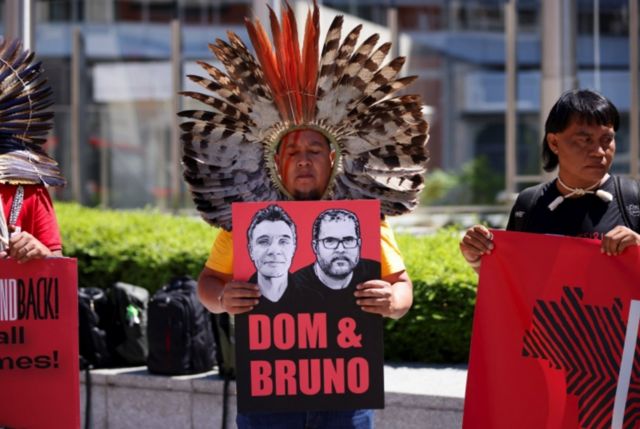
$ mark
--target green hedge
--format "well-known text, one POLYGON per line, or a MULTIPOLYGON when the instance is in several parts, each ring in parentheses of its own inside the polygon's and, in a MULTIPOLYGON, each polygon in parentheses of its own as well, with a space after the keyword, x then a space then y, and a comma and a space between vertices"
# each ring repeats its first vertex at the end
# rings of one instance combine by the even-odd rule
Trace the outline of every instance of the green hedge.
POLYGON ((395 236, 402 251, 406 266, 414 286, 414 303, 409 313, 399 320, 387 320, 385 327, 385 357, 390 360, 399 360, 423 362, 466 362, 468 357, 471 329, 476 296, 477 275, 466 263, 460 254, 458 248, 460 236, 455 229, 443 229, 434 235, 418 237, 400 234, 395 236))
POLYGON ((77 205, 57 202, 55 207, 62 236, 65 256, 76 257, 78 261, 80 286, 105 287, 117 281, 122 281, 142 286, 152 293, 161 287, 174 275, 188 274, 196 278, 202 269, 217 231, 209 226, 199 218, 176 217, 152 211, 119 211, 91 209, 77 205))
MULTIPOLYGON (((123 281, 145 287, 152 293, 164 284, 174 275, 188 274, 196 278, 203 266, 217 231, 198 218, 167 215, 152 211, 116 211, 92 209, 73 204, 57 202, 56 211, 63 238, 65 255, 78 259, 80 286, 105 287, 117 281, 123 281)), ((388 360, 422 362, 465 362, 467 358, 475 297, 476 275, 464 262, 458 251, 459 232, 447 228, 432 236, 416 237, 398 233, 397 239, 414 285, 414 304, 408 315, 397 321, 387 319, 385 327, 385 356, 388 360)))

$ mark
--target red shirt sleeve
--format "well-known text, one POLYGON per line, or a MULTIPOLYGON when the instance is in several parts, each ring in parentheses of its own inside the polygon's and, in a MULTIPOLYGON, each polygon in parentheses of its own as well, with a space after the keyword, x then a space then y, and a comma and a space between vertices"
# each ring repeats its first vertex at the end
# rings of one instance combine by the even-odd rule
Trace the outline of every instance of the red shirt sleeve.
MULTIPOLYGON (((58 226, 52 202, 47 189, 41 185, 23 185, 24 189, 24 201, 16 222, 16 226, 19 226, 22 230, 30 233, 52 251, 62 250, 62 243, 58 226)), ((9 212, 18 186, 0 185, 0 189, 4 205, 6 219, 9 221, 9 212)))

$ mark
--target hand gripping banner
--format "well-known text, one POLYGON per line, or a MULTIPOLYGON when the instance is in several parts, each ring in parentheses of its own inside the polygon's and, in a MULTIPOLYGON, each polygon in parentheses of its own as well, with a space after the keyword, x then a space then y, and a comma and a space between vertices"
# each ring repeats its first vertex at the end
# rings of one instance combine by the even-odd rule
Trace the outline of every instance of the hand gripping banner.
POLYGON ((495 231, 495 251, 483 258, 473 330, 463 425, 464 429, 487 428, 497 429, 586 428, 640 428, 640 350, 638 346, 638 325, 640 321, 640 253, 638 247, 627 248, 621 256, 608 256, 600 253, 600 241, 556 236, 495 231))
POLYGON ((20 264, 10 259, 0 259, 0 427, 39 429, 50 428, 80 428, 78 333, 77 276, 76 259, 51 258, 20 264))

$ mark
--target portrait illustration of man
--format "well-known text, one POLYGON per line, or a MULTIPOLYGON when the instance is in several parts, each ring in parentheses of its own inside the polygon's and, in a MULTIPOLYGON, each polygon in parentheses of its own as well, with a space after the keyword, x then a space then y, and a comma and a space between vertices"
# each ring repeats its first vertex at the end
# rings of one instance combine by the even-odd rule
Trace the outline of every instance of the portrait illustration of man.
POLYGON ((276 303, 287 297, 291 277, 289 271, 296 248, 296 226, 290 217, 280 206, 272 204, 256 212, 247 231, 247 239, 249 255, 256 269, 256 273, 251 277, 250 281, 258 285, 261 295, 260 304, 276 303))
POLYGON ((341 290, 349 293, 349 295, 353 300, 353 291, 359 283, 379 277, 380 265, 377 261, 361 258, 361 249, 362 243, 360 231, 360 223, 357 217, 353 212, 343 209, 330 209, 324 211, 315 219, 312 230, 312 246, 316 259, 314 263, 299 270, 295 275, 295 284, 311 289, 325 297, 330 296, 333 292, 341 290))

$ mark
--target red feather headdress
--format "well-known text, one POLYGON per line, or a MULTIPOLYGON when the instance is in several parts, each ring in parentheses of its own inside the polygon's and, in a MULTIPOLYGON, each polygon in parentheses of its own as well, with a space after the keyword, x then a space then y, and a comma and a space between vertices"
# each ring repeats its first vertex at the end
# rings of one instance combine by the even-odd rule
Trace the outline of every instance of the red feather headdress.
POLYGON ((204 62, 199 62, 209 77, 190 75, 191 80, 210 91, 212 95, 186 91, 181 94, 206 104, 211 109, 182 111, 179 115, 192 120, 182 124, 182 134, 184 176, 190 187, 196 206, 204 218, 213 225, 231 229, 231 202, 272 201, 292 198, 282 185, 274 160, 275 151, 283 136, 296 129, 314 129, 326 136, 338 156, 324 199, 380 199, 383 214, 393 215, 405 213, 416 207, 426 171, 428 126, 423 117, 420 97, 416 95, 394 96, 416 78, 398 76, 405 59, 400 57, 382 65, 391 45, 387 42, 376 48, 379 36, 374 34, 355 48, 362 26, 357 26, 341 41, 343 18, 338 16, 332 21, 319 56, 319 10, 315 0, 312 10, 307 13, 302 50, 299 43, 297 23, 293 9, 285 2, 280 22, 273 11, 269 9, 272 41, 260 22, 244 21, 255 52, 254 57, 236 34, 228 32, 229 42, 218 39, 209 47, 226 72, 204 62))
POLYGON ((316 89, 318 66, 319 12, 315 1, 313 15, 309 11, 306 22, 303 48, 301 54, 298 36, 298 31, 294 12, 288 3, 284 4, 286 9, 282 17, 282 24, 280 24, 273 10, 269 7, 269 14, 273 38, 273 46, 258 19, 255 24, 245 18, 245 23, 251 40, 264 73, 265 81, 273 93, 275 103, 283 119, 298 125, 311 121, 315 112, 316 89))

